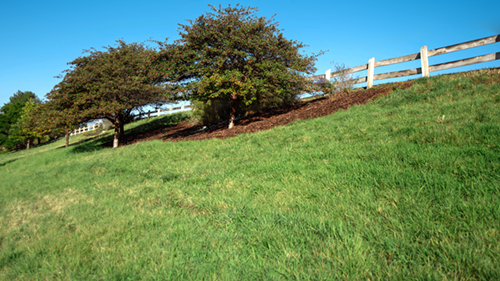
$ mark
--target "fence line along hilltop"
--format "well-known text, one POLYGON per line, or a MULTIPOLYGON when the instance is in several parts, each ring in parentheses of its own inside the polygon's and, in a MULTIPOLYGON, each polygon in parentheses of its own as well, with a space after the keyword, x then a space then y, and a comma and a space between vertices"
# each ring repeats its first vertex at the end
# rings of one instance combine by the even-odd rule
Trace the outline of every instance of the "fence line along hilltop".
POLYGON ((492 61, 500 59, 500 52, 497 52, 479 56, 443 63, 433 65, 429 65, 429 57, 435 56, 472 48, 500 42, 500 35, 492 36, 440 48, 427 50, 427 46, 421 47, 420 52, 403 56, 377 61, 373 57, 365 64, 332 73, 329 68, 324 74, 312 76, 310 79, 315 80, 324 79, 328 81, 332 78, 343 75, 355 73, 366 70, 368 70, 367 76, 351 80, 353 85, 366 82, 366 87, 370 89, 373 85, 373 81, 419 74, 422 74, 422 77, 429 77, 429 73, 436 71, 460 67, 475 64, 492 61), (396 64, 416 60, 421 60, 421 68, 416 68, 384 73, 375 74, 375 68, 378 67, 396 64))
MULTIPOLYGON (((328 81, 332 78, 344 75, 356 73, 361 71, 368 70, 367 76, 350 80, 353 84, 366 83, 367 88, 373 87, 373 81, 414 75, 422 73, 422 77, 429 77, 430 72, 454 68, 497 60, 500 60, 500 52, 498 52, 433 65, 429 65, 429 57, 445 54, 467 49, 500 42, 500 34, 492 36, 430 50, 427 50, 427 46, 421 47, 420 52, 398 57, 377 61, 373 57, 369 59, 368 63, 332 73, 330 68, 324 74, 312 76, 307 79, 316 80, 324 79, 328 81), (416 60, 421 60, 421 67, 391 72, 375 74, 375 67, 386 66, 416 60)), ((172 107, 165 109, 158 109, 154 111, 142 112, 133 116, 134 118, 141 119, 144 117, 150 118, 160 116, 164 112, 168 112, 165 114, 171 114, 177 112, 192 110, 192 105, 182 105, 179 107, 172 107)), ((89 126, 77 129, 70 135, 74 135, 94 130, 99 127, 101 123, 97 123, 89 126)))

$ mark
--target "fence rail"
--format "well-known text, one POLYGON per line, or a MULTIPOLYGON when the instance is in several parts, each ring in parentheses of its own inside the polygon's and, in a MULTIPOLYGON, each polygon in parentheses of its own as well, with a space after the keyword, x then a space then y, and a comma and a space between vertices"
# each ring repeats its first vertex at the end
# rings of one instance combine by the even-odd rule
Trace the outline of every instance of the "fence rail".
POLYGON ((190 105, 182 105, 179 107, 172 107, 165 109, 158 109, 154 111, 142 112, 133 116, 134 118, 141 119, 144 117, 142 116, 147 116, 147 118, 156 117, 162 115, 166 115, 161 113, 164 112, 169 112, 165 114, 170 114, 178 112, 188 111, 192 110, 192 106, 190 105))
POLYGON ((79 128, 74 130, 70 135, 75 135, 91 131, 96 130, 97 128, 102 126, 102 122, 99 122, 92 125, 84 127, 79 128))
POLYGON ((430 50, 427 50, 427 46, 423 46, 418 53, 411 54, 394 58, 387 59, 375 62, 375 58, 371 58, 368 63, 344 70, 331 73, 331 69, 327 70, 325 74, 316 75, 309 78, 313 80, 324 79, 329 81, 331 78, 343 75, 356 73, 361 71, 368 70, 367 76, 351 80, 355 84, 367 82, 367 88, 373 87, 373 81, 415 75, 420 73, 424 77, 428 77, 430 72, 454 68, 496 60, 500 60, 500 52, 453 61, 433 65, 429 65, 428 57, 430 57, 472 48, 500 42, 500 35, 491 36, 466 42, 430 50), (378 67, 396 64, 416 60, 421 60, 421 67, 416 68, 384 73, 374 74, 374 69, 378 67))

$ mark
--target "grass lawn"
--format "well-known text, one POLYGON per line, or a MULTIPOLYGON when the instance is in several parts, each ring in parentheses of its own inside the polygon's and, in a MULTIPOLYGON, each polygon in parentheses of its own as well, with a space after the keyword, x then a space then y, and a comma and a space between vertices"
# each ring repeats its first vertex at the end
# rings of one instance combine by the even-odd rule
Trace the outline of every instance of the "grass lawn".
MULTIPOLYGON (((420 79, 408 90, 398 90, 367 105, 353 107, 322 118, 301 121, 267 131, 221 140, 174 142, 150 141, 112 149, 101 148, 98 144, 109 141, 110 137, 71 136, 71 146, 65 150, 63 140, 24 151, 0 155, 0 280, 140 280, 144 279, 169 280, 202 279, 227 280, 297 279, 328 280, 334 279, 377 280, 381 279, 498 280, 500 274, 500 69, 493 69, 420 79)), ((130 124, 126 131, 147 129, 157 125, 167 125, 186 119, 186 115, 171 115, 130 124)))

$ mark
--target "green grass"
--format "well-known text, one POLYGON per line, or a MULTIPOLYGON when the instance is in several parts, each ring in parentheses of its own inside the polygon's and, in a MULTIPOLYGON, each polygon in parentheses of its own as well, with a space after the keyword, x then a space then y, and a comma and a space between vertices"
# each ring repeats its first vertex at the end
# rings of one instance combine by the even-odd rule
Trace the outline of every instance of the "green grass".
MULTIPOLYGON (((0 279, 127 280, 149 279, 164 280, 202 279, 228 280, 269 279, 343 279, 374 280, 384 279, 494 280, 500 277, 500 71, 495 69, 416 80, 410 89, 400 90, 367 105, 353 107, 326 117, 296 122, 267 131, 223 140, 176 142, 151 141, 113 149, 101 149, 99 145, 106 138, 86 139, 77 135, 69 149, 61 148, 63 141, 25 151, 0 155, 0 279)), ((151 121, 167 124, 181 120, 169 116, 130 125, 126 130, 143 130, 151 121)))

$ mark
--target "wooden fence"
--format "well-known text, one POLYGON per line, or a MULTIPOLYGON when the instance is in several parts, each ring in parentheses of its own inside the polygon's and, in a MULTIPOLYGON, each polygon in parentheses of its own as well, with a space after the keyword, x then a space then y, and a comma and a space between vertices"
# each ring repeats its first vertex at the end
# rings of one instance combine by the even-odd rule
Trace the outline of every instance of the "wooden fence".
POLYGON ((161 115, 170 114, 177 112, 180 112, 192 110, 192 106, 190 105, 182 105, 179 107, 172 107, 165 109, 158 109, 154 111, 142 112, 138 114, 133 116, 134 118, 139 119, 147 118, 156 117, 161 115), (162 112, 167 112, 169 113, 164 113, 162 114, 162 112))
MULTIPOLYGON (((142 112, 132 116, 136 119, 141 119, 154 117, 158 116, 163 115, 192 110, 192 106, 190 105, 182 105, 179 107, 172 107, 165 109, 159 109, 154 111, 142 112)), ((100 127, 102 126, 102 122, 100 122, 95 124, 77 129, 71 133, 71 135, 75 135, 95 130, 100 127)))
POLYGON ((430 72, 454 68, 496 60, 500 60, 500 52, 453 61, 434 65, 429 65, 429 57, 440 55, 476 47, 500 42, 500 34, 488 37, 435 49, 427 50, 427 46, 423 46, 418 53, 398 57, 379 61, 375 61, 375 58, 371 58, 368 63, 341 71, 331 73, 330 69, 324 74, 311 77, 314 80, 324 79, 330 81, 331 78, 339 76, 358 72, 368 70, 367 76, 351 80, 355 84, 367 82, 367 88, 373 87, 373 81, 378 80, 422 74, 422 77, 429 77, 430 72), (374 69, 378 67, 406 62, 416 60, 421 60, 421 68, 416 68, 379 74, 375 74, 374 69))

